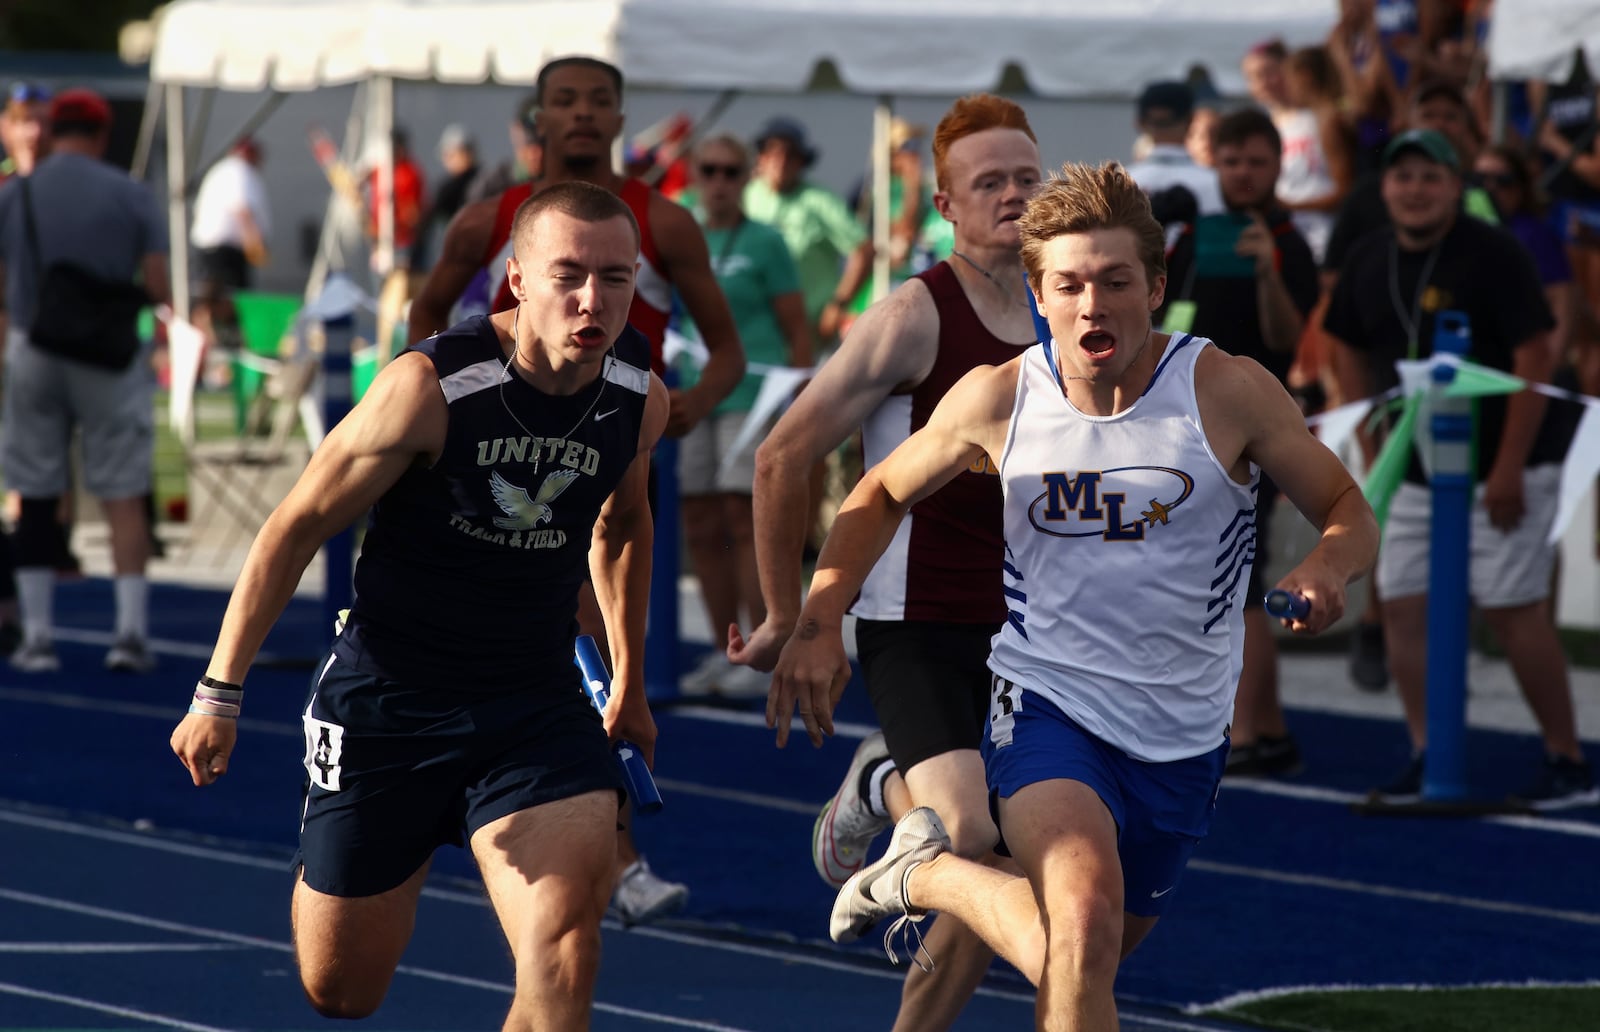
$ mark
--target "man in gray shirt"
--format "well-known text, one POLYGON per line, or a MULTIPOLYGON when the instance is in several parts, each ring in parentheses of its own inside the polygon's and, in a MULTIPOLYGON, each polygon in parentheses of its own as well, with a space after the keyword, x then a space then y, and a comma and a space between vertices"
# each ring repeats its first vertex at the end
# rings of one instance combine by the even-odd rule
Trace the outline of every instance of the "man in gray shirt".
POLYGON ((89 492, 100 500, 110 530, 116 601, 115 643, 105 658, 109 669, 146 673, 154 664, 147 647, 149 527, 145 504, 152 478, 154 381, 147 355, 141 352, 125 369, 114 370, 66 358, 40 348, 32 339, 43 267, 68 261, 106 281, 131 283, 138 277, 154 305, 169 301, 168 244, 163 215, 147 189, 104 161, 112 114, 105 100, 89 90, 71 89, 57 95, 51 103, 51 153, 28 177, 0 187, 0 279, 4 284, 5 362, 3 423, 5 484, 22 498, 15 536, 17 583, 24 639, 10 661, 21 672, 48 672, 60 669, 51 639, 58 498, 72 489, 68 451, 74 430, 82 432, 82 475, 89 492), (28 236, 29 208, 36 231, 36 246, 28 236))

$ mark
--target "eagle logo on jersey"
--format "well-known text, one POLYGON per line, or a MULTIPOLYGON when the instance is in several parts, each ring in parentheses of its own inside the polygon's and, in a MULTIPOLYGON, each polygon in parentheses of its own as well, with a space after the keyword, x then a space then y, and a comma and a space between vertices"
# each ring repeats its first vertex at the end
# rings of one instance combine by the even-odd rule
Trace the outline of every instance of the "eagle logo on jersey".
POLYGON ((526 489, 517 487, 506 480, 496 471, 491 474, 490 485, 494 501, 507 516, 494 518, 494 525, 500 529, 527 530, 551 521, 553 517, 550 503, 567 489, 579 475, 579 469, 563 469, 548 474, 541 483, 536 494, 531 496, 526 489))
POLYGON ((1095 471, 1045 472, 1041 477, 1045 490, 1033 500, 1028 509, 1029 523, 1041 532, 1055 537, 1076 538, 1098 537, 1110 541, 1143 541, 1147 529, 1168 525, 1174 511, 1193 494, 1194 478, 1180 470, 1167 467, 1134 466, 1095 471), (1147 506, 1128 503, 1130 498, 1147 500, 1147 506))

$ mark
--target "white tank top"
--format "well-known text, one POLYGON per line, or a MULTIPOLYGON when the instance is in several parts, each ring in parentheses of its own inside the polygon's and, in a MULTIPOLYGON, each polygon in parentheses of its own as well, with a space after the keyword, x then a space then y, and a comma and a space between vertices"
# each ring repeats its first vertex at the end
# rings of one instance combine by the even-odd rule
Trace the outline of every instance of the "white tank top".
MULTIPOLYGON (((1334 193, 1338 187, 1329 166, 1316 113, 1311 109, 1295 109, 1277 113, 1273 119, 1282 139, 1282 163, 1275 190, 1280 201, 1291 204, 1314 200, 1334 193)), ((1292 216, 1295 225, 1309 245, 1319 265, 1324 258, 1334 219, 1333 212, 1313 211, 1295 211, 1292 216)))
MULTIPOLYGON (((1245 596, 1254 554, 1257 470, 1252 464, 1250 484, 1236 484, 1211 451, 1200 419, 1194 385, 1194 364, 1209 340, 1174 335, 1144 395, 1123 413, 1102 417, 1083 414, 1065 398, 1049 343, 1026 352, 1019 372, 1016 400, 1000 463, 1007 556, 1004 575, 1009 619, 993 640, 989 667, 998 675, 1048 698, 1091 734, 1140 760, 1162 762, 1200 755, 1222 744, 1242 664, 1245 596)), ((991 737, 997 746, 1009 740, 1013 717, 998 711, 992 715, 991 737)))

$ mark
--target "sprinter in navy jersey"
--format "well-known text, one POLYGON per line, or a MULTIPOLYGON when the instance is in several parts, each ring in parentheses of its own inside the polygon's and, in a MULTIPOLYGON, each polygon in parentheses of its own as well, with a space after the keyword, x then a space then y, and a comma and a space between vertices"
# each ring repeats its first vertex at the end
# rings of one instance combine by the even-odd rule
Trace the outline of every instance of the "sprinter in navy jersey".
POLYGON ((365 1017, 379 1006, 410 934, 418 899, 435 847, 469 842, 514 955, 518 982, 506 1028, 587 1028, 599 958, 599 927, 613 884, 620 788, 607 738, 633 740, 651 760, 656 732, 643 692, 642 659, 653 528, 646 496, 648 455, 667 421, 667 391, 649 371, 649 344, 625 323, 634 288, 640 232, 627 206, 604 188, 570 182, 537 194, 517 212, 508 276, 517 307, 468 321, 410 348, 381 372, 360 405, 326 437, 298 482, 259 533, 228 607, 211 663, 170 743, 199 786, 227 772, 246 672, 318 546, 372 508, 356 574, 356 600, 305 707, 307 785, 292 917, 301 981, 312 1005, 326 1017, 365 1017), (590 708, 573 661, 577 593, 588 569, 608 628, 614 683, 604 720, 590 708))

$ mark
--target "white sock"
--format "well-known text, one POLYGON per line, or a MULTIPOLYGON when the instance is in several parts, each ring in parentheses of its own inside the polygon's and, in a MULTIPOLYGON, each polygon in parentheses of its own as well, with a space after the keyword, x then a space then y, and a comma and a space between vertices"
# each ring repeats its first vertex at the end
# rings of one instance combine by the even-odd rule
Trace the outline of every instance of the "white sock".
POLYGON ((146 576, 141 574, 116 575, 114 584, 116 619, 115 634, 116 638, 133 637, 143 640, 148 637, 148 582, 146 576))
POLYGON ((15 575, 21 619, 25 640, 29 642, 49 642, 52 638, 53 614, 53 596, 56 577, 55 571, 48 567, 17 568, 15 575))

